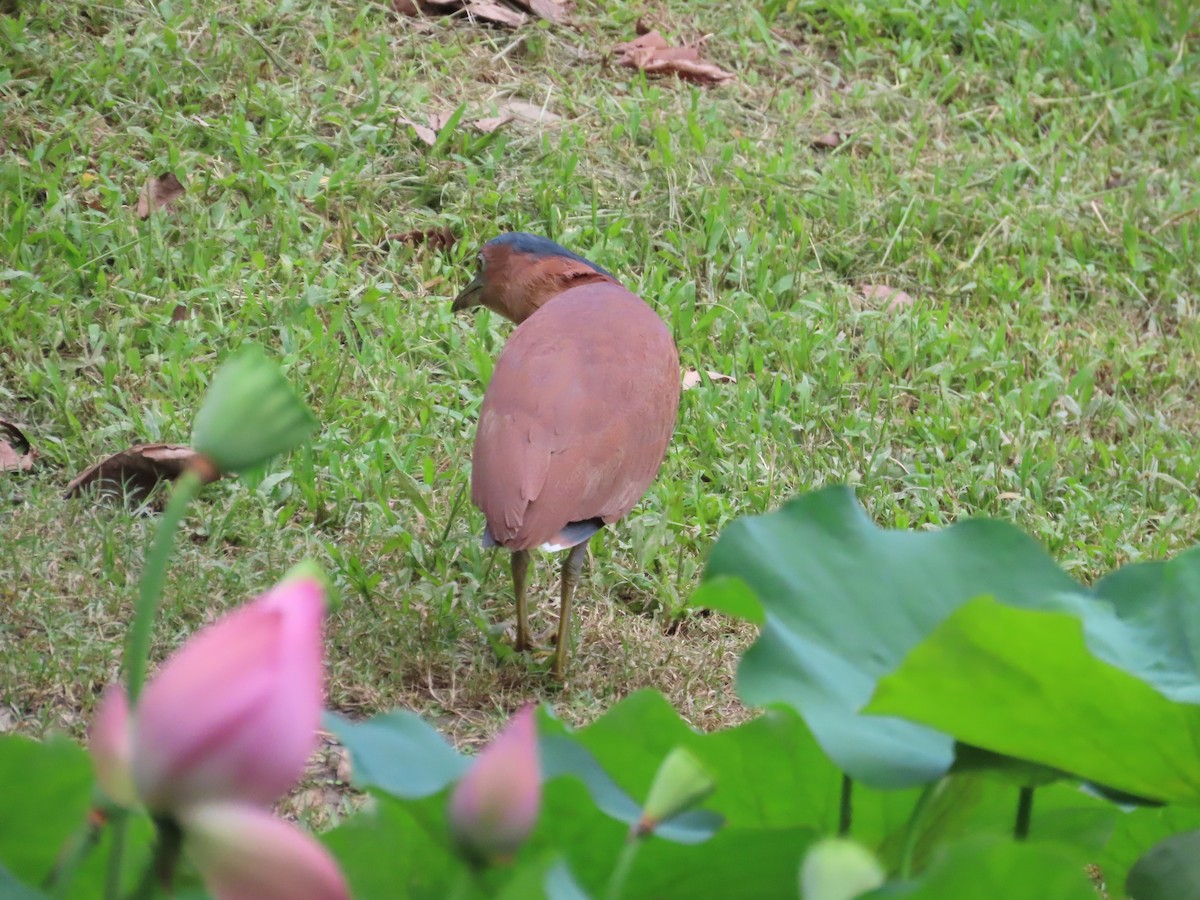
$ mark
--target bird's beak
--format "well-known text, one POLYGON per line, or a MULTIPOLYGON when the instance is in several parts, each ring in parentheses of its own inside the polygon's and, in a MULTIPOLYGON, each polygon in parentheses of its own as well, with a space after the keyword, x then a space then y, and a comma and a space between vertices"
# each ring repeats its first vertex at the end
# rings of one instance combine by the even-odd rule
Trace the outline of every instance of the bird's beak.
POLYGON ((473 278, 454 299, 451 308, 454 313, 479 305, 478 295, 483 289, 484 285, 481 273, 477 273, 473 278))

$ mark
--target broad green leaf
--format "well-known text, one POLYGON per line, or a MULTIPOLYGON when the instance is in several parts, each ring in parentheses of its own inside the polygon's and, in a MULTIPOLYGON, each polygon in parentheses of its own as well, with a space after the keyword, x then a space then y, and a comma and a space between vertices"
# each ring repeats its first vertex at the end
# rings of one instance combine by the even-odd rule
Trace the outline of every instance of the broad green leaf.
MULTIPOLYGON (((807 847, 818 835, 810 828, 746 828, 725 826, 703 844, 682 844, 651 835, 641 841, 621 900, 660 900, 677 897, 692 900, 727 900, 731 897, 795 897, 797 868, 807 847)), ((575 885, 593 897, 603 897, 614 864, 626 844, 628 827, 589 808, 585 789, 573 779, 559 779, 547 785, 542 819, 531 843, 536 850, 557 848, 567 860, 575 885)))
POLYGON ((974 838, 951 846, 913 884, 888 886, 861 896, 860 900, 881 900, 893 898, 908 900, 971 900, 978 898, 1002 898, 1006 900, 1095 900, 1099 896, 1073 854, 1055 845, 1035 842, 1016 843, 1010 840, 991 838, 974 838))
POLYGON ((0 896, 8 900, 45 900, 47 895, 19 881, 0 863, 0 896))
POLYGON ((1094 585, 1092 595, 1101 601, 1090 608, 1087 632, 1089 647, 1103 658, 1150 683, 1171 700, 1200 704, 1200 677, 1195 660, 1200 659, 1200 547, 1195 547, 1170 560, 1129 564, 1111 573, 1094 585))
POLYGON ((1200 831, 1190 831, 1174 835, 1160 842, 1144 854, 1130 870, 1125 885, 1126 893, 1137 900, 1178 900, 1182 898, 1200 897, 1200 831))
POLYGON ((543 887, 547 900, 590 900, 589 895, 579 886, 565 861, 559 860, 545 875, 543 887))
POLYGON ((733 898, 792 898, 796 896, 798 868, 806 850, 817 837, 813 830, 802 828, 768 829, 726 827, 704 845, 692 846, 669 843, 651 836, 638 854, 623 896, 624 900, 661 900, 665 898, 686 898, 690 900, 729 900, 733 898))
MULTIPOLYGON (((643 815, 642 806, 620 788, 584 746, 564 735, 552 735, 541 738, 539 745, 544 782, 564 776, 574 777, 586 788, 597 808, 613 819, 636 827, 643 815)), ((724 822, 721 817, 706 810, 693 810, 674 817, 656 828, 655 833, 662 838, 683 843, 699 843, 709 838, 724 822)))
POLYGON ((334 713, 326 713, 323 718, 324 727, 335 734, 350 752, 354 782, 357 786, 378 788, 398 797, 418 798, 437 793, 462 775, 469 765, 469 760, 453 749, 434 728, 412 712, 396 710, 358 723, 350 721, 334 713))
POLYGON ((801 865, 799 879, 800 893, 803 900, 850 900, 882 885, 885 880, 885 872, 876 857, 864 846, 852 840, 834 837, 823 839, 810 846, 801 865))
POLYGON ((16 880, 32 884, 41 884, 51 870, 63 846, 85 822, 90 807, 93 778, 89 756, 80 746, 64 738, 56 737, 41 742, 19 736, 0 737, 0 828, 0 862, 16 880))
POLYGON ((1163 839, 1180 832, 1200 829, 1200 808, 1179 806, 1161 807, 1140 807, 1129 810, 1119 810, 1112 838, 1094 860, 1101 870, 1107 883, 1111 885, 1123 884, 1129 871, 1141 855, 1163 839))
POLYGON ((753 590, 766 613, 761 636, 744 656, 738 672, 738 693, 751 705, 787 704, 799 712, 829 756, 855 779, 883 788, 905 787, 938 779, 953 763, 954 747, 950 736, 901 719, 859 715, 859 710, 870 699, 878 679, 889 672, 951 611, 976 596, 988 592, 1012 604, 1051 606, 1056 594, 1080 589, 1037 544, 1013 526, 991 520, 967 521, 940 531, 919 533, 880 530, 870 521, 847 488, 833 487, 803 496, 766 515, 741 519, 725 529, 713 550, 704 578, 737 577, 753 590))
POLYGON ((763 605, 750 587, 739 578, 722 576, 708 579, 698 587, 689 598, 689 604, 694 607, 716 611, 745 620, 760 626, 765 623, 765 614, 763 605))
MULTIPOLYGON (((675 747, 686 747, 710 773, 718 787, 705 806, 723 815, 730 826, 777 827, 808 825, 822 829, 836 827, 841 777, 796 715, 787 710, 773 712, 736 727, 706 734, 693 730, 658 691, 642 690, 629 695, 588 726, 568 734, 559 722, 546 722, 546 730, 555 730, 588 752, 626 798, 647 798, 661 762, 675 747)), ((629 800, 640 814, 640 802, 629 800)))
POLYGON ((444 798, 437 797, 405 801, 377 795, 368 807, 320 837, 337 861, 350 886, 352 895, 360 900, 444 900, 465 870, 465 865, 453 855, 443 816, 444 798))
MULTIPOLYGON (((935 790, 919 821, 913 856, 916 871, 923 871, 942 846, 974 836, 1012 837, 1020 790, 993 772, 955 775, 943 780, 935 790)), ((1035 791, 1030 832, 1031 839, 1056 843, 1073 852, 1079 865, 1094 861, 1109 842, 1121 811, 1110 803, 1068 782, 1057 782, 1035 791)), ((908 818, 894 822, 893 828, 875 848, 884 865, 894 871, 898 866, 910 826, 908 818)), ((899 807, 899 811, 911 811, 912 802, 899 807)), ((861 841, 857 827, 853 833, 861 841)), ((870 802, 870 793, 863 800, 870 802)))
POLYGON ((1084 642, 1083 623, 1072 614, 1018 609, 984 596, 963 605, 911 652, 896 672, 882 680, 867 711, 902 716, 938 729, 964 742, 1073 773, 1085 779, 1157 800, 1200 803, 1200 707, 1171 701, 1151 685, 1093 656, 1084 642))
MULTIPOLYGON (((150 861, 153 847, 156 837, 154 827, 148 815, 140 812, 130 812, 128 817, 123 858, 122 886, 121 897, 127 897, 131 895, 139 883, 150 861)), ((101 832, 99 841, 76 871, 67 894, 71 900, 101 900, 107 896, 105 892, 108 876, 108 864, 114 832, 113 827, 104 827, 101 832)), ((183 891, 178 899, 183 900, 183 891)))

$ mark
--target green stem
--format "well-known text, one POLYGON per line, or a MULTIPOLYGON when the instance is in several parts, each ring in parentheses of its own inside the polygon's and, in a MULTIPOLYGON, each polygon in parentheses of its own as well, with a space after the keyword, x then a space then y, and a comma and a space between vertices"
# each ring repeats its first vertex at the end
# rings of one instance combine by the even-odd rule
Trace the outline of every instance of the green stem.
MULTIPOLYGON (((188 507, 202 489, 204 481, 199 472, 189 469, 182 474, 175 484, 145 560, 139 583, 139 594, 125 650, 123 665, 130 709, 134 709, 144 683, 153 629, 165 581, 167 565, 173 548, 176 533, 188 507)), ((119 895, 128 821, 128 815, 116 813, 114 820, 105 891, 105 900, 117 900, 119 895)))
POLYGON ((1019 795, 1017 811, 1014 826, 1014 840, 1023 841, 1029 836, 1034 796, 1034 788, 1029 786, 1021 786, 1019 795))
POLYGON ((933 782, 925 786, 918 798, 909 819, 901 854, 899 873, 900 879, 907 880, 912 877, 915 852, 920 833, 920 826, 924 813, 938 786, 938 782, 933 782))
POLYGON ((58 900, 67 896, 75 873, 79 866, 95 847, 100 839, 102 829, 98 822, 89 817, 88 821, 73 835, 66 846, 49 879, 49 890, 52 897, 58 900))
POLYGON ((609 880, 605 893, 605 900, 617 900, 622 895, 625 885, 642 842, 634 833, 622 849, 609 880))
POLYGON ((122 868, 122 862, 126 840, 128 813, 123 810, 114 810, 111 815, 112 825, 111 834, 112 838, 107 867, 104 896, 105 900, 118 900, 120 895, 122 868))
POLYGON ((157 892, 158 885, 162 885, 169 893, 182 847, 182 833, 178 825, 172 820, 166 818, 156 819, 157 837, 154 853, 143 872, 139 884, 130 896, 130 900, 151 900, 157 892))
POLYGON ((124 659, 124 666, 130 709, 134 708, 144 682, 152 633, 165 580, 167 565, 174 543, 175 535, 189 505, 203 487, 203 481, 199 473, 189 469, 183 473, 176 482, 146 558, 139 584, 139 597, 135 609, 124 659))
POLYGON ((841 784, 838 835, 840 837, 847 837, 850 833, 852 822, 852 789, 853 783, 851 777, 843 773, 841 784))
POLYGON ((470 896, 473 877, 473 869, 468 866, 464 866, 460 871, 449 896, 450 900, 463 900, 470 896))

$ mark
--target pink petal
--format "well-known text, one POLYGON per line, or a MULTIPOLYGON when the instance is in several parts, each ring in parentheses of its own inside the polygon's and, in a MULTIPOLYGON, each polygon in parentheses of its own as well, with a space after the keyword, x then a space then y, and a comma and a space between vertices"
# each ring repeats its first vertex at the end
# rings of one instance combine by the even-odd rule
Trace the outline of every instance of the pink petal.
POLYGON ((346 900, 349 896, 347 885, 336 864, 326 849, 309 834, 257 807, 235 803, 209 803, 187 808, 177 814, 184 834, 184 850, 195 865, 215 900, 346 900))
POLYGON ((541 794, 540 766, 533 706, 528 706, 516 714, 505 728, 480 754, 472 767, 455 788, 450 800, 449 821, 455 839, 469 855, 487 860, 511 859, 535 827, 540 810, 541 794))
POLYGON ((134 724, 133 775, 141 798, 150 809, 165 812, 196 801, 233 799, 266 805, 283 793, 298 779, 313 748, 322 705, 322 644, 323 586, 314 576, 288 579, 249 604, 226 615, 191 638, 166 661, 140 698, 134 724))
POLYGON ((113 801, 121 806, 132 807, 138 802, 130 770, 131 746, 131 734, 126 693, 123 685, 116 683, 108 686, 102 695, 88 737, 88 746, 92 759, 96 777, 102 790, 113 801))

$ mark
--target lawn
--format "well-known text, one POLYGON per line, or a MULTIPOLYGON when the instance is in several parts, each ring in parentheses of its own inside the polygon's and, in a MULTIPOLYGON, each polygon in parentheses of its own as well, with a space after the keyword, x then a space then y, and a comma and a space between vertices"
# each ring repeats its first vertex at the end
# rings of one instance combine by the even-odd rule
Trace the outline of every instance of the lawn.
MULTIPOLYGON (((328 567, 343 601, 330 623, 330 706, 356 715, 400 705, 423 712, 461 742, 473 743, 525 699, 547 697, 569 721, 587 721, 639 686, 661 687, 690 722, 707 729, 745 717, 731 687, 734 663, 753 630, 685 607, 715 536, 732 520, 826 483, 848 482, 880 526, 924 529, 983 514, 1020 524, 1084 582, 1127 560, 1162 557, 1192 544, 1200 527, 1198 374, 1200 33, 1188 4, 917 0, 577 3, 567 22, 502 29, 461 18, 410 19, 376 3, 16 2, 0 19, 0 416, 20 423, 40 455, 31 473, 0 473, 0 730, 82 732, 100 689, 115 677, 152 515, 92 499, 63 499, 65 484, 90 463, 137 442, 183 442, 217 361, 249 339, 278 357, 322 424, 312 444, 255 477, 212 485, 187 519, 155 640, 158 659, 199 625, 268 586, 305 555, 328 567), (580 588, 573 666, 561 691, 505 647, 512 608, 507 559, 480 549, 481 515, 469 505, 470 446, 481 394, 510 326, 493 315, 453 316, 449 299, 470 277, 478 245, 505 229, 544 233, 612 271, 671 324, 685 368, 720 374, 685 392, 674 442, 659 478, 634 513, 596 542, 580 588), (615 66, 610 50, 635 36, 641 21, 737 75, 733 83, 707 88, 615 66), (140 219, 135 208, 145 183, 169 172, 187 189, 177 202, 140 219), (409 124, 458 112, 430 147, 409 124), (508 111, 518 99, 520 115, 490 133, 472 124, 508 111), (458 241, 399 241, 401 233, 444 229, 458 241)), ((536 629, 555 621, 557 561, 539 557, 532 582, 536 629)))

